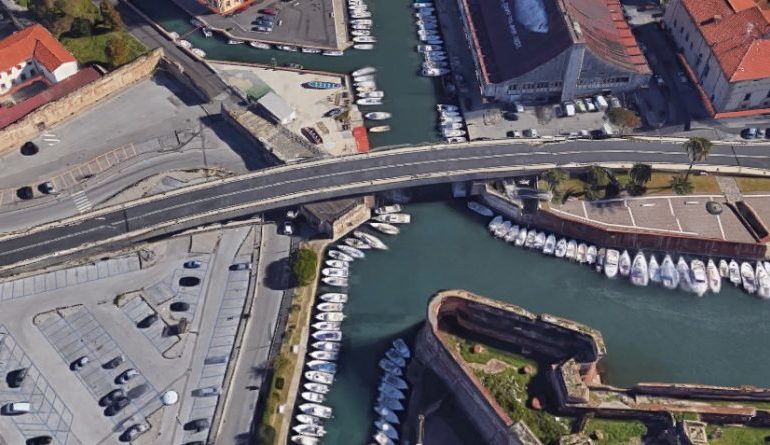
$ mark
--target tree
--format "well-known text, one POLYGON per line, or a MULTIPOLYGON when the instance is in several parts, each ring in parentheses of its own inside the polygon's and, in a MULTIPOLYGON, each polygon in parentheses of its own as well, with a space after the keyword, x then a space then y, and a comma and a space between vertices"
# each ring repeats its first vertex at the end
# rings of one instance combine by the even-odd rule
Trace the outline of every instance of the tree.
POLYGON ((106 52, 112 66, 115 67, 119 66, 127 62, 129 53, 128 46, 124 38, 118 37, 111 37, 107 43, 106 52))
POLYGON ((644 186, 651 180, 652 171, 652 167, 650 165, 641 163, 634 164, 629 172, 629 177, 633 185, 644 186))
POLYGON ((79 17, 74 19, 71 27, 69 32, 79 37, 87 36, 91 36, 93 32, 93 24, 89 20, 79 17))
POLYGON ((676 194, 682 195, 692 193, 693 189, 693 185, 688 179, 686 175, 682 177, 681 173, 676 175, 672 176, 670 183, 672 189, 676 194))
POLYGON ((583 191, 583 196, 585 200, 590 201, 594 201, 600 198, 599 192, 591 186, 589 185, 585 185, 583 191))
POLYGON ((296 250, 292 256, 292 270, 295 281, 298 285, 303 286, 310 284, 315 278, 318 259, 317 254, 312 250, 303 248, 303 249, 296 250))
POLYGON ((567 172, 562 169, 557 167, 558 168, 552 168, 545 171, 541 174, 541 179, 547 182, 549 186, 549 190, 553 192, 558 188, 561 183, 567 179, 567 172))
POLYGON ((122 30, 124 26, 120 15, 111 3, 107 0, 102 0, 100 7, 100 11, 102 18, 104 26, 111 31, 122 30))
POLYGON ((592 165, 587 168, 586 175, 586 180, 590 185, 595 186, 606 186, 610 181, 610 177, 607 171, 603 167, 592 165))
POLYGON ((706 159, 710 152, 713 145, 711 141, 702 137, 692 137, 683 143, 683 148, 687 153, 690 160, 690 165, 684 177, 684 181, 687 182, 692 169, 695 162, 700 162, 706 159))
POLYGON ((627 131, 627 130, 639 127, 641 124, 641 119, 632 111, 626 108, 619 107, 613 108, 607 111, 607 115, 611 122, 619 128, 623 132, 627 131))

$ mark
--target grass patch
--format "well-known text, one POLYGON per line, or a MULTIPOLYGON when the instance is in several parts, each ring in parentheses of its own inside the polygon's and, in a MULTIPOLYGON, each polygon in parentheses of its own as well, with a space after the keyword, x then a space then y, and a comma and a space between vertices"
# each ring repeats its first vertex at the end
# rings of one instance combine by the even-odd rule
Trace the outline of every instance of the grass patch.
MULTIPOLYGON (((650 181, 646 184, 647 190, 643 196, 670 195, 676 194, 669 185, 674 173, 662 172, 653 172, 650 181)), ((708 175, 690 175, 689 181, 693 184, 693 194, 722 194, 721 190, 714 176, 708 175)), ((588 185, 581 176, 574 175, 562 182, 558 188, 558 192, 565 193, 569 191, 574 192, 573 196, 579 199, 584 199, 583 192, 588 185)), ((627 172, 615 172, 615 176, 622 190, 630 182, 629 177, 627 172)), ((762 181, 762 188, 751 191, 770 191, 770 178, 739 178, 737 179, 757 180, 762 181)), ((600 186, 596 191, 597 199, 605 199, 605 192, 600 186)), ((540 181, 537 187, 543 190, 547 190, 547 185, 544 181, 540 181)))
POLYGON ((754 177, 736 177, 735 179, 738 186, 741 192, 747 193, 756 192, 766 192, 770 191, 770 178, 754 177))
POLYGON ((598 419, 593 419, 587 420, 583 433, 595 439, 597 431, 601 431, 602 439, 594 441, 595 445, 623 445, 631 443, 632 440, 639 439, 632 443, 641 443, 641 439, 647 432, 647 428, 642 422, 635 420, 620 420, 598 419))
POLYGON ((479 369, 473 370, 483 385, 513 421, 523 421, 544 444, 558 444, 559 438, 569 433, 572 419, 566 418, 558 418, 543 410, 536 410, 529 407, 532 380, 537 376, 537 363, 525 357, 505 351, 500 350, 484 345, 481 352, 473 352, 474 343, 445 333, 441 333, 448 343, 457 350, 468 363, 486 364, 491 359, 496 359, 512 366, 498 373, 491 374, 479 369), (531 366, 531 373, 527 374, 521 371, 524 366, 531 366))
POLYGON ((138 41, 125 31, 116 31, 96 35, 73 38, 69 37, 62 37, 61 42, 76 58, 81 64, 98 63, 111 67, 110 59, 106 52, 107 42, 114 37, 122 38, 126 41, 128 48, 128 60, 133 60, 137 57, 145 53, 147 49, 138 41))
POLYGON ((706 429, 710 445, 762 445, 766 443, 765 438, 770 437, 770 428, 758 428, 731 426, 726 426, 708 425, 706 429))

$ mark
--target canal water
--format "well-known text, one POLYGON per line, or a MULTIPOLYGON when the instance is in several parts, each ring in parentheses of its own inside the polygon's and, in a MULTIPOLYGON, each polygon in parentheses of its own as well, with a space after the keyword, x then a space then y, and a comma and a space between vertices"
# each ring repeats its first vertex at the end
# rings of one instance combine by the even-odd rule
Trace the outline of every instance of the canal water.
MULTIPOLYGON (((364 66, 375 66, 378 70, 376 80, 379 88, 385 92, 384 105, 380 107, 361 107, 361 111, 388 111, 394 116, 387 122, 393 129, 386 133, 369 133, 371 147, 379 147, 421 143, 440 140, 435 128, 437 121, 436 105, 438 80, 417 76, 422 60, 416 50, 417 40, 413 12, 410 7, 411 0, 367 1, 374 17, 374 33, 378 41, 373 51, 346 50, 344 57, 336 57, 287 52, 275 50, 261 50, 242 45, 229 45, 220 38, 204 38, 200 32, 194 32, 185 37, 196 47, 203 49, 210 59, 269 64, 298 63, 309 69, 343 73, 349 73, 364 66)), ((134 4, 166 29, 184 35, 192 29, 182 10, 168 0, 133 0, 134 4)))

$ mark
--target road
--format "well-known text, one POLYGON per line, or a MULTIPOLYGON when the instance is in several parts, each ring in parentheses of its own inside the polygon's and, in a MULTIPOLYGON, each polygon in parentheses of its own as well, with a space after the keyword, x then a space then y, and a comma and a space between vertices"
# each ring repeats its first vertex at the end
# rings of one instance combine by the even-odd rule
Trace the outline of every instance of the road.
MULTIPOLYGON (((185 188, 136 203, 84 214, 68 222, 4 237, 0 242, 0 267, 70 249, 79 249, 88 243, 110 241, 111 247, 117 246, 117 236, 168 223, 169 230, 179 230, 208 222, 306 203, 396 188, 460 181, 511 176, 537 165, 549 165, 644 162, 682 165, 688 162, 679 144, 651 142, 606 140, 602 141, 574 141, 534 146, 521 143, 469 145, 459 145, 437 148, 430 146, 382 151, 374 153, 286 165, 199 186, 185 188), (208 219, 200 219, 197 215, 208 213, 208 219), (250 206, 234 211, 235 206, 250 206)), ((726 167, 750 167, 764 169, 770 167, 770 152, 767 145, 738 146, 717 145, 704 164, 726 167)))
POLYGON ((217 435, 216 444, 236 445, 249 443, 259 390, 263 386, 270 347, 275 328, 283 294, 282 288, 287 286, 288 274, 283 274, 279 277, 274 277, 274 266, 289 256, 290 238, 278 234, 276 224, 264 224, 263 229, 262 241, 259 254, 255 301, 252 306, 251 315, 245 329, 236 368, 231 383, 222 417, 223 421, 217 435), (284 286, 276 286, 274 279, 284 280, 284 286))

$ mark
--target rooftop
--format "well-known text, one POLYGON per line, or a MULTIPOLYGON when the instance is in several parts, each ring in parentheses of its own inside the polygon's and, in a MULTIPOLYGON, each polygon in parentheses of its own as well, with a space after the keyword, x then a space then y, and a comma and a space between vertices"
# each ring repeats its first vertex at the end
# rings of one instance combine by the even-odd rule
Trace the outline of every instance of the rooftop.
POLYGON ((63 64, 69 62, 75 62, 76 60, 57 39, 52 36, 43 26, 35 24, 11 35, 0 41, 0 71, 5 71, 18 64, 27 60, 34 59, 48 70, 53 71, 63 64))

